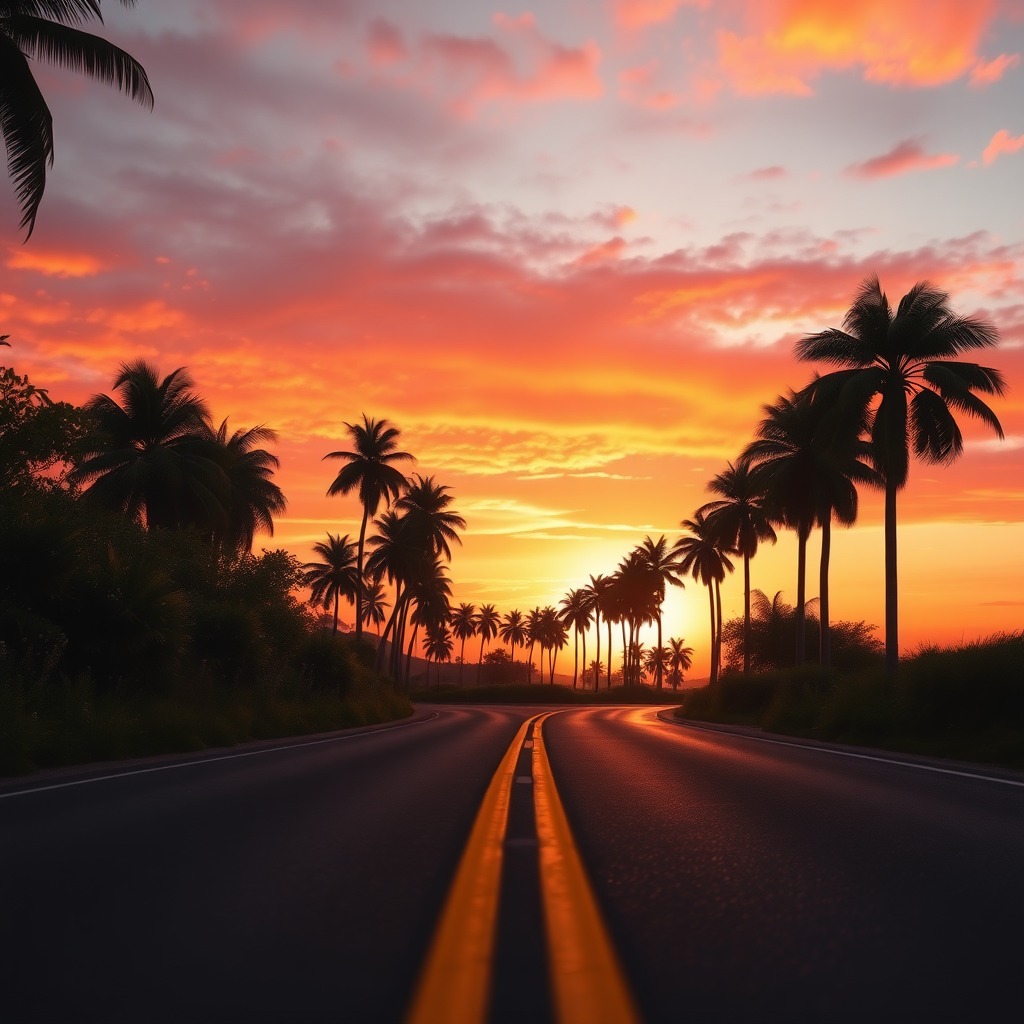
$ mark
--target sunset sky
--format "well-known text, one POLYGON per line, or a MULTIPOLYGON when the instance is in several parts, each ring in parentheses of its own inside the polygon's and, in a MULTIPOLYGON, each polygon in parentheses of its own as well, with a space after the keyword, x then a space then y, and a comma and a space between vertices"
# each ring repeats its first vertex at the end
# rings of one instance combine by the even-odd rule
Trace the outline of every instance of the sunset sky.
MULTIPOLYGON (((645 534, 678 536, 678 522, 709 498, 703 486, 749 440, 764 404, 811 374, 792 354, 800 334, 839 324, 860 280, 875 271, 893 300, 923 277, 948 290, 958 311, 990 317, 1002 332, 1001 348, 980 358, 1006 372, 1011 393, 993 403, 1008 436, 1002 444, 968 420, 966 456, 952 468, 915 464, 900 509, 902 647, 1021 627, 1024 608, 1024 1, 1012 0, 567 0, 505 8, 460 0, 141 1, 133 12, 107 2, 105 33, 145 65, 157 100, 152 114, 105 87, 41 66, 36 73, 55 117, 56 157, 34 235, 25 245, 9 180, 0 189, 0 332, 12 335, 14 364, 58 398, 78 401, 107 388, 120 361, 145 356, 166 372, 188 364, 219 420, 277 428, 287 512, 271 541, 304 557, 326 531, 358 532, 357 500, 324 497, 337 465, 320 461, 361 413, 394 420, 423 472, 451 486, 469 529, 452 565, 456 599, 530 609, 614 566, 645 534)), ((865 493, 859 525, 833 537, 833 618, 883 620, 881 500, 865 493)), ((697 648, 693 677, 708 674, 707 593, 693 581, 667 604, 665 631, 697 648)), ((795 595, 795 543, 788 536, 753 562, 753 586, 795 595)), ((727 616, 742 611, 741 572, 722 591, 727 616)))

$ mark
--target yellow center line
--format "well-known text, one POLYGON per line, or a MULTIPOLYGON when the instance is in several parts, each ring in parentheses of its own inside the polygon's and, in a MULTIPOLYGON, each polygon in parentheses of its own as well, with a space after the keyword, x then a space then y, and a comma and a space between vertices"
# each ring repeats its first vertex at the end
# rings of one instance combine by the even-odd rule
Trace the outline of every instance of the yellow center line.
POLYGON ((534 798, 540 861, 540 876, 548 945, 549 965, 558 1024, 638 1024, 640 1019, 609 935, 596 902, 555 785, 542 734, 542 724, 553 712, 540 715, 533 732, 534 798))
POLYGON ((530 725, 539 716, 535 716, 522 724, 491 781, 475 821, 440 918, 407 1019, 407 1024, 484 1024, 490 987, 503 859, 503 849, 513 777, 521 746, 530 725))

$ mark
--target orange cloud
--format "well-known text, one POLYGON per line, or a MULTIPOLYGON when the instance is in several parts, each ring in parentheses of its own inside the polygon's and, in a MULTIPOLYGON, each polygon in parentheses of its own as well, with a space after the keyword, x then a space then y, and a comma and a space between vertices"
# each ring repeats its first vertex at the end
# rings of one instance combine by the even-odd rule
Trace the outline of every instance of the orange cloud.
POLYGON ((658 59, 653 59, 644 64, 619 72, 618 77, 620 85, 618 94, 620 98, 633 102, 652 110, 663 110, 670 109, 679 103, 679 97, 671 91, 657 88, 655 80, 659 65, 658 59))
POLYGON ((937 86, 970 73, 973 85, 982 86, 998 79, 1015 61, 1013 56, 1003 55, 987 62, 978 50, 999 9, 995 0, 902 0, 848 0, 842 4, 829 0, 780 0, 774 4, 748 0, 746 11, 750 31, 742 36, 730 30, 719 33, 719 62, 738 93, 745 94, 779 93, 808 96, 813 92, 810 82, 825 70, 842 71, 859 68, 865 80, 897 86, 937 86))
POLYGON ((26 249, 10 249, 6 265, 10 269, 35 271, 45 275, 63 278, 72 278, 94 276, 104 268, 100 260, 92 254, 57 251, 26 249))
POLYGON ((981 61, 972 69, 969 84, 974 88, 984 88, 1001 79, 1006 71, 1015 67, 1020 63, 1020 54, 1002 54, 990 61, 981 61))
POLYGON ((1017 137, 1012 137, 1007 130, 1003 129, 995 133, 982 155, 983 163, 987 166, 991 165, 1001 154, 1012 154, 1024 147, 1024 134, 1017 137))
POLYGON ((616 25, 620 28, 629 31, 635 31, 653 25, 671 21, 679 8, 688 5, 707 6, 707 0, 615 0, 613 7, 613 14, 616 25))
POLYGON ((926 154, 919 140, 909 139, 901 142, 887 153, 862 162, 850 164, 843 173, 855 177, 869 179, 890 177, 917 171, 925 171, 953 165, 959 161, 959 156, 951 154, 926 154))

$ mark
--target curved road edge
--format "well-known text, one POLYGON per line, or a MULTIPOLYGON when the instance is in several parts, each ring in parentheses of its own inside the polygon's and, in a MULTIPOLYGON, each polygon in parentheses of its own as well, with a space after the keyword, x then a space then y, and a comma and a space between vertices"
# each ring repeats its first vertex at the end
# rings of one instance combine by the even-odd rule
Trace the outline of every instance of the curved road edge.
POLYGON ((862 747, 772 733, 768 735, 758 728, 675 718, 673 707, 657 711, 657 718, 661 721, 675 726, 717 733, 754 741, 821 751, 826 753, 982 780, 1024 788, 1024 771, 988 764, 924 756, 885 748, 862 747))

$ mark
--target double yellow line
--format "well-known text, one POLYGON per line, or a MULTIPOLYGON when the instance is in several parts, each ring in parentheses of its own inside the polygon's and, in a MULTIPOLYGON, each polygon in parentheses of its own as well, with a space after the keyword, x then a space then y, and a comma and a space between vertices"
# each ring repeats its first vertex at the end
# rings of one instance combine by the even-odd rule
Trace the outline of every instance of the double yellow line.
POLYGON ((539 864, 551 983, 558 1024, 638 1024, 639 1018, 588 880, 553 779, 540 727, 551 711, 524 721, 489 785, 459 865, 430 948, 408 1018, 408 1024, 484 1024, 488 1008, 508 810, 517 759, 530 725, 534 723, 533 738, 534 801, 539 850, 539 864))

